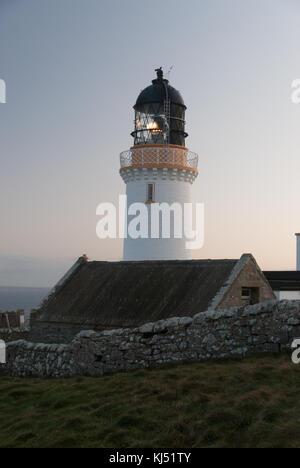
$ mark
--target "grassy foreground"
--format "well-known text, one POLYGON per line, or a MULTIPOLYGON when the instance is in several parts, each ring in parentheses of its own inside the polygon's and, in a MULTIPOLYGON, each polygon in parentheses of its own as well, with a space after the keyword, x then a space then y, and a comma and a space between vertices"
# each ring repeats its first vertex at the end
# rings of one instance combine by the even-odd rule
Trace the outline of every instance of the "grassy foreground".
POLYGON ((0 378, 0 447, 89 447, 122 448, 126 447, 147 448, 236 447, 300 447, 300 367, 292 364, 288 355, 278 357, 268 356, 237 361, 208 362, 165 367, 153 370, 140 370, 94 378, 79 378, 53 380, 33 379, 0 378))

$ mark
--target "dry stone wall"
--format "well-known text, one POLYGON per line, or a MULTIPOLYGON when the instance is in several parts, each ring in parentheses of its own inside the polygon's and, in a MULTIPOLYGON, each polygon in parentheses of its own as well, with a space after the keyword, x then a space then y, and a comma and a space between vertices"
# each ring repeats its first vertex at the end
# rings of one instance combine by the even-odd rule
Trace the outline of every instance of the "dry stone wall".
POLYGON ((28 340, 29 336, 29 329, 23 328, 15 328, 7 329, 9 328, 1 329, 0 327, 0 339, 6 342, 6 343, 15 341, 20 340, 28 340))
POLYGON ((271 352, 277 353, 289 348, 294 338, 300 338, 300 301, 271 301, 248 307, 237 307, 221 311, 201 313, 191 318, 173 318, 154 323, 150 323, 134 329, 107 330, 102 332, 84 331, 78 334, 70 344, 39 344, 22 341, 9 343, 7 347, 7 363, 1 371, 14 376, 41 376, 54 377, 80 375, 98 376, 104 373, 130 369, 154 367, 167 363, 174 363, 182 361, 197 361, 218 358, 243 357, 253 354, 271 352))

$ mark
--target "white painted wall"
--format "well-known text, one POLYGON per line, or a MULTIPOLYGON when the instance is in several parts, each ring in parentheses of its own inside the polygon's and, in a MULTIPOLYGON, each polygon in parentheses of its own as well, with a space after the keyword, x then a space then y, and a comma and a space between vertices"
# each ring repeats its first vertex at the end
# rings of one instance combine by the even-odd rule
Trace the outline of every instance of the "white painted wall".
POLYGON ((300 291, 274 291, 275 294, 279 301, 280 300, 300 300, 300 291))
POLYGON ((297 271, 300 271, 300 234, 296 234, 297 244, 297 271))
MULTIPOLYGON (((161 203, 165 202, 171 204, 175 202, 182 204, 192 202, 191 187, 196 175, 192 173, 187 174, 181 170, 165 169, 151 170, 138 169, 134 171, 128 172, 127 176, 123 176, 127 187, 126 193, 127 193, 128 206, 136 202, 145 204, 146 200, 147 183, 155 183, 155 203, 161 203)), ((172 238, 166 239, 161 238, 157 239, 134 239, 128 238, 124 240, 124 261, 130 261, 153 260, 169 260, 192 259, 192 250, 186 250, 186 238, 176 239, 172 238)), ((151 205, 146 205, 148 210, 148 215, 151 209, 151 205)))

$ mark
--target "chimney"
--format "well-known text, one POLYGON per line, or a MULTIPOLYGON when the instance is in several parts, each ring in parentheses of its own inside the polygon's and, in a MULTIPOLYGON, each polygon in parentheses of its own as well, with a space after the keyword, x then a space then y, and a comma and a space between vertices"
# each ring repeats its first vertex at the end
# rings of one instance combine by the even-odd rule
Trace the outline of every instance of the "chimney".
POLYGON ((296 270, 299 271, 300 271, 300 233, 296 233, 297 243, 297 263, 296 270))

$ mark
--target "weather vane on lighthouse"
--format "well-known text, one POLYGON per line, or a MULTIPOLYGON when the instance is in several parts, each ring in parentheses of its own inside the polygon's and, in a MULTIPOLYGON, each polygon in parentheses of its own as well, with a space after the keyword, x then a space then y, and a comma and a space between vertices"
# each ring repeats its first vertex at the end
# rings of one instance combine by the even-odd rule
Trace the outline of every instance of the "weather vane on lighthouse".
MULTIPOLYGON (((168 80, 164 78, 162 67, 156 69, 157 76, 148 87, 143 90, 138 97, 134 109, 135 113, 134 130, 131 134, 134 139, 134 146, 128 151, 121 153, 120 158, 121 165, 120 174, 126 185, 127 203, 131 206, 136 203, 144 203, 150 215, 153 203, 157 205, 163 219, 158 232, 153 227, 150 220, 148 228, 148 235, 143 234, 138 239, 125 235, 124 246, 124 261, 191 259, 191 251, 186 249, 186 243, 184 238, 178 235, 178 225, 181 221, 177 219, 173 211, 176 205, 183 206, 192 202, 191 187, 198 174, 198 155, 189 151, 185 146, 185 140, 188 136, 185 130, 185 115, 186 107, 180 93, 170 85, 168 80), (164 227, 164 219, 167 215, 170 225, 170 236, 166 235, 164 227)), ((126 221, 128 227, 130 215, 126 221)))

